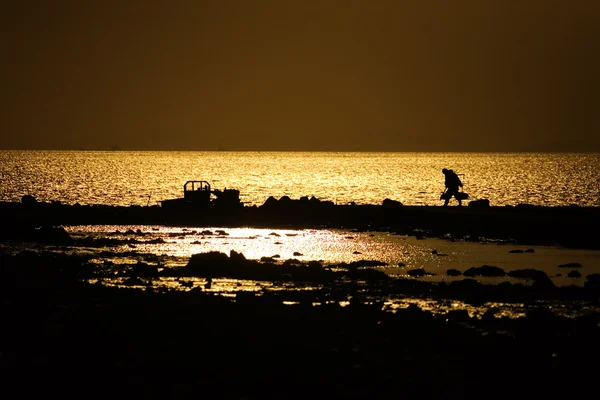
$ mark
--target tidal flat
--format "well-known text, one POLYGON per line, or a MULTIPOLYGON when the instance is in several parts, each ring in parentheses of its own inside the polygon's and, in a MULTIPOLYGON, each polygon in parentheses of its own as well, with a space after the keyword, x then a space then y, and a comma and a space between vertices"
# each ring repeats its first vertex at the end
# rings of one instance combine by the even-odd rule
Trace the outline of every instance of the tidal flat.
POLYGON ((85 208, 43 205, 37 209, 2 214, 13 223, 2 230, 2 301, 3 329, 0 336, 3 379, 24 393, 88 393, 92 386, 96 396, 190 397, 201 391, 219 392, 224 398, 307 397, 318 391, 332 397, 384 398, 405 395, 464 397, 490 391, 502 397, 516 391, 533 395, 585 393, 593 384, 592 369, 584 368, 599 357, 600 289, 594 233, 584 236, 586 224, 593 223, 598 211, 585 209, 533 210, 406 209, 390 211, 379 208, 335 209, 327 225, 324 214, 293 224, 298 215, 270 214, 254 226, 240 226, 236 223, 206 224, 139 224, 158 210, 133 208, 124 223, 114 224, 125 209, 85 208), (504 212, 499 225, 483 227, 504 212), (452 224, 461 215, 468 223, 452 224), (92 221, 100 215, 106 215, 102 223, 92 221), (524 224, 508 224, 510 217, 524 224))

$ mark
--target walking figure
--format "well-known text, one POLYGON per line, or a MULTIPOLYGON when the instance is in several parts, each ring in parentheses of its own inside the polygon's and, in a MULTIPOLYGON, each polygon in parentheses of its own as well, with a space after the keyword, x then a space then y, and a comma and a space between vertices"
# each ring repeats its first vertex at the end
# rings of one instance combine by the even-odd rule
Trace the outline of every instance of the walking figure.
POLYGON ((466 198, 465 194, 459 192, 459 187, 464 187, 460 179, 456 173, 452 170, 444 168, 442 172, 445 176, 445 182, 444 182, 446 189, 439 198, 445 200, 444 207, 448 205, 450 199, 454 196, 457 200, 460 207, 462 204, 462 199, 466 198))

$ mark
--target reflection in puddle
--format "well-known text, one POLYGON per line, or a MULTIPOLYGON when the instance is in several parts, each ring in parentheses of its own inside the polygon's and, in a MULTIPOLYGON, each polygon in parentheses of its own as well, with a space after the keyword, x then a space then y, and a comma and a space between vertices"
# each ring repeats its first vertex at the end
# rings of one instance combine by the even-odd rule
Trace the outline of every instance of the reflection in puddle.
MULTIPOLYGON (((150 226, 107 226, 74 226, 65 228, 79 245, 67 247, 28 246, 37 251, 50 250, 71 255, 84 255, 100 269, 114 271, 114 275, 89 281, 111 286, 189 291, 196 290, 231 297, 241 292, 251 292, 259 296, 271 292, 291 294, 282 303, 292 305, 299 302, 293 298, 293 293, 323 290, 323 287, 295 282, 275 282, 229 279, 217 279, 164 277, 134 280, 119 275, 119 270, 140 262, 159 268, 176 268, 185 266, 193 254, 215 251, 227 254, 233 251, 243 254, 247 259, 259 260, 264 257, 269 257, 278 264, 291 260, 307 263, 312 260, 318 260, 325 266, 368 260, 378 260, 388 265, 374 267, 390 276, 433 282, 450 282, 464 279, 463 276, 449 276, 446 271, 451 268, 463 272, 472 266, 491 265, 499 267, 506 271, 529 268, 545 271, 558 286, 583 285, 586 275, 600 272, 600 251, 565 249, 548 246, 527 247, 500 243, 475 243, 434 239, 419 240, 415 237, 381 232, 362 232, 321 229, 294 230, 214 227, 205 228, 150 226), (558 265, 579 262, 582 278, 569 278, 565 269, 558 265), (415 278, 408 275, 408 271, 421 267, 431 275, 415 278)), ((436 314, 444 314, 453 310, 466 310, 471 317, 481 317, 492 309, 495 316, 515 318, 525 315, 527 308, 524 304, 506 303, 489 303, 475 306, 460 301, 419 298, 383 296, 364 283, 362 290, 359 284, 352 289, 357 293, 381 302, 385 308, 393 312, 413 305, 436 314)), ((547 305, 554 313, 573 316, 593 310, 593 306, 559 303, 547 305)), ((496 284, 507 281, 529 285, 532 281, 502 277, 498 278, 475 278, 484 284, 496 284)), ((348 304, 349 298, 343 297, 334 299, 323 299, 322 305, 332 301, 342 307, 348 304)), ((20 250, 15 246, 12 251, 20 250)))
MULTIPOLYGON (((422 268, 432 275, 418 279, 437 282, 461 279, 448 276, 447 270, 454 269, 463 272, 472 266, 491 265, 499 267, 506 271, 529 268, 544 271, 559 286, 577 285, 582 286, 586 275, 600 272, 600 251, 594 250, 567 249, 550 246, 538 246, 534 248, 503 243, 477 243, 436 239, 420 240, 413 236, 399 235, 383 232, 354 232, 327 229, 283 230, 244 228, 225 228, 215 227, 205 228, 150 226, 75 226, 65 228, 73 237, 91 239, 100 242, 110 240, 117 241, 96 251, 105 250, 100 256, 101 261, 107 259, 107 250, 126 262, 138 262, 141 254, 151 254, 162 258, 165 265, 175 267, 185 265, 191 255, 213 251, 229 254, 232 250, 243 254, 248 259, 259 260, 263 257, 271 257, 279 261, 294 259, 304 262, 318 260, 325 264, 349 263, 364 260, 380 260, 388 265, 379 269, 391 276, 410 278, 406 273, 412 269, 422 268), (582 264, 581 279, 567 277, 570 270, 557 266, 575 262, 582 264)), ((485 283, 498 283, 505 280, 527 284, 524 280, 504 278, 477 279, 485 283)))

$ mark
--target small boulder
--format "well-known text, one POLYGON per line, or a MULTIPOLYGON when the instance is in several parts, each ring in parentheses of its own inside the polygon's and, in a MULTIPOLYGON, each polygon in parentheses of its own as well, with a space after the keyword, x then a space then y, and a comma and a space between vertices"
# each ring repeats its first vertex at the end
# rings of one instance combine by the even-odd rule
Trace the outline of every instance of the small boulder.
POLYGON ((547 279, 548 275, 544 272, 539 270, 533 269, 518 269, 520 270, 509 271, 508 276, 515 278, 532 279, 536 280, 537 279, 547 279))
POLYGON ((589 282, 590 281, 600 282, 600 274, 598 273, 593 273, 595 274, 590 274, 586 276, 586 278, 589 282))
POLYGON ((21 203, 24 205, 33 205, 37 203, 37 201, 35 197, 31 195, 23 195, 21 199, 21 203))
POLYGON ((564 264, 558 265, 558 268, 581 268, 582 266, 582 264, 578 263, 566 263, 568 264, 564 264))
POLYGON ((416 277, 421 277, 426 275, 427 274, 423 268, 420 268, 416 269, 408 270, 407 273, 409 276, 416 277))
POLYGON ((506 272, 502 269, 498 267, 486 265, 479 267, 472 267, 467 270, 462 274, 465 276, 472 277, 476 276, 493 277, 499 277, 506 276, 506 272))
POLYGON ((584 284, 584 287, 588 289, 592 289, 596 290, 600 289, 600 274, 596 273, 592 274, 590 274, 586 276, 586 280, 584 284))
POLYGON ((573 278, 581 278, 582 275, 581 274, 578 270, 571 270, 573 271, 569 271, 569 273, 567 275, 568 277, 573 278))
POLYGON ((245 256, 244 256, 242 252, 239 252, 239 253, 233 250, 231 250, 230 253, 230 259, 231 263, 242 264, 246 262, 247 260, 245 256))
POLYGON ((403 205, 400 201, 392 200, 388 198, 387 198, 383 200, 382 205, 385 208, 399 208, 403 206, 403 205))
POLYGON ((290 204, 292 200, 291 199, 289 196, 285 195, 279 199, 279 203, 284 204, 290 204))
POLYGON ((480 199, 478 200, 473 200, 469 202, 468 207, 475 208, 488 208, 490 207, 490 203, 488 199, 480 199))
POLYGON ((265 202, 262 207, 266 208, 270 208, 275 206, 278 204, 278 200, 272 196, 269 196, 265 202))

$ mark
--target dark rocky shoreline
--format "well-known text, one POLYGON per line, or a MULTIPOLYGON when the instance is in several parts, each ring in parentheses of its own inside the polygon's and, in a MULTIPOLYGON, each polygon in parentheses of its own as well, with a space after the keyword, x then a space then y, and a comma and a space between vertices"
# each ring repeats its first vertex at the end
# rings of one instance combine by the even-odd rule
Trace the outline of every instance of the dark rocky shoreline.
MULTIPOLYGON (((457 311, 438 316, 414 306, 392 313, 384 310, 380 302, 357 299, 344 308, 335 302, 324 302, 322 292, 305 293, 297 305, 285 305, 277 294, 257 296, 242 292, 233 300, 197 290, 186 292, 113 288, 83 283, 73 273, 79 260, 66 258, 54 263, 42 260, 23 262, 19 267, 32 269, 32 274, 55 269, 34 285, 22 268, 11 280, 2 279, 2 329, 0 333, 0 365, 4 391, 17 390, 20 395, 59 395, 95 397, 113 397, 188 398, 204 394, 219 398, 305 398, 324 395, 334 398, 395 398, 402 396, 429 398, 500 397, 518 393, 525 396, 571 395, 584 394, 594 386, 595 363, 600 355, 598 341, 600 315, 596 313, 574 318, 558 317, 542 306, 531 306, 525 318, 514 319, 497 317, 490 313, 479 319, 457 311)), ((3 279, 15 264, 4 263, 3 279)))
MULTIPOLYGON (((206 226, 238 227, 242 226, 299 229, 304 228, 340 228, 364 231, 385 231, 426 236, 477 241, 484 239, 502 239, 524 244, 553 244, 576 248, 600 249, 600 207, 546 207, 523 205, 500 207, 454 207, 404 206, 394 203, 383 205, 337 205, 312 199, 294 200, 285 197, 278 200, 271 198, 259 207, 214 208, 203 210, 192 207, 176 209, 169 209, 156 206, 147 207, 135 206, 127 207, 100 205, 65 205, 55 202, 0 203, 0 217, 6 226, 16 231, 21 227, 48 225, 86 225, 90 224, 206 226)), ((0 238, 11 236, 11 230, 0 232, 0 238)))
MULTIPOLYGON (((2 254, 1 287, 0 373, 5 391, 16 390, 23 396, 53 394, 93 397, 153 397, 188 398, 203 393, 219 398, 305 398, 323 395, 334 398, 395 398, 402 396, 431 398, 502 397, 516 393, 529 396, 584 395, 594 388, 594 364, 600 355, 600 313, 594 311, 572 318, 557 316, 545 300, 594 303, 597 311, 600 291, 597 283, 583 288, 536 285, 482 285, 468 278, 448 285, 401 279, 391 280, 368 274, 347 277, 339 282, 326 280, 321 288, 296 291, 238 292, 234 298, 222 297, 198 288, 186 292, 155 287, 125 289, 86 283, 84 279, 98 275, 81 257, 52 253, 23 253, 15 255, 2 254), (452 310, 440 315, 412 306, 390 312, 379 299, 382 294, 460 300, 476 304, 489 301, 526 303, 525 318, 503 318, 491 310, 478 319, 464 310, 452 310), (342 299, 350 302, 342 308, 342 299)), ((220 276, 238 265, 264 275, 270 264, 243 260, 239 254, 228 258, 220 253, 193 257, 184 269, 172 272, 180 276, 220 276)), ((148 280, 160 275, 152 266, 141 263, 127 268, 127 277, 148 280)), ((306 275, 295 276, 302 281, 318 280, 325 272, 312 265, 306 275)))
MULTIPOLYGON (((286 201, 268 206, 200 212, 189 209, 175 211, 152 207, 69 206, 55 203, 0 203, 3 224, 0 239, 8 244, 32 240, 40 245, 40 251, 0 255, 1 328, 0 333, 0 376, 3 392, 29 396, 185 398, 203 396, 214 398, 381 398, 418 397, 425 398, 589 396, 595 388, 595 364, 600 356, 599 283, 596 276, 583 287, 556 287, 538 273, 531 286, 505 284, 483 285, 469 278, 447 284, 388 278, 365 265, 341 265, 343 272, 332 272, 314 263, 285 266, 289 280, 319 282, 321 286, 308 290, 269 290, 258 293, 240 292, 232 299, 197 288, 187 291, 171 290, 154 286, 119 288, 86 282, 104 273, 90 267, 85 258, 43 251, 55 245, 62 246, 72 239, 61 229, 51 225, 114 224, 209 226, 249 226, 283 228, 320 227, 385 231, 464 240, 501 239, 524 243, 549 243, 597 249, 600 212, 598 208, 490 207, 429 207, 337 205, 286 201), (463 301, 475 305, 487 302, 521 302, 527 312, 524 318, 501 317, 492 310, 479 319, 460 309, 437 315, 413 305, 393 312, 385 308, 380 298, 390 295, 463 301), (551 312, 555 302, 593 306, 572 319, 551 312)), ((242 279, 281 279, 281 271, 268 261, 251 261, 233 253, 229 256, 216 254, 192 257, 186 267, 173 272, 141 262, 121 269, 119 273, 134 284, 166 276, 235 277, 242 279)), ((490 271, 472 270, 469 275, 490 271)))

